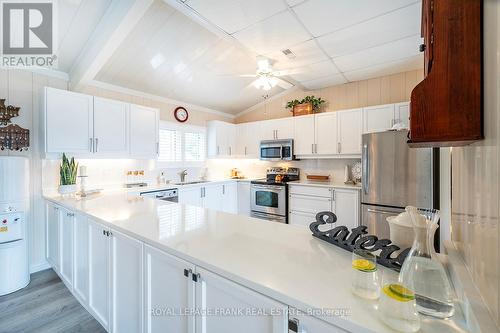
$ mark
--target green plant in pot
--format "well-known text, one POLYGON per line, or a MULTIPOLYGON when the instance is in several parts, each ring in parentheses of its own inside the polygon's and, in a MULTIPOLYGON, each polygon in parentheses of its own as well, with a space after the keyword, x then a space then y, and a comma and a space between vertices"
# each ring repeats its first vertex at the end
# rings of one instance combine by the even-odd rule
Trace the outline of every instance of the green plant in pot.
POLYGON ((306 104, 310 104, 312 106, 312 110, 314 113, 319 112, 321 105, 327 101, 324 100, 320 97, 318 98, 313 95, 309 96, 307 96, 300 100, 297 99, 287 102, 286 107, 287 108, 292 110, 293 113, 295 107, 306 104))
POLYGON ((62 160, 60 166, 60 178, 59 193, 63 195, 66 194, 71 194, 75 192, 77 188, 76 184, 76 180, 78 167, 78 163, 76 163, 73 157, 69 160, 63 152, 62 160))

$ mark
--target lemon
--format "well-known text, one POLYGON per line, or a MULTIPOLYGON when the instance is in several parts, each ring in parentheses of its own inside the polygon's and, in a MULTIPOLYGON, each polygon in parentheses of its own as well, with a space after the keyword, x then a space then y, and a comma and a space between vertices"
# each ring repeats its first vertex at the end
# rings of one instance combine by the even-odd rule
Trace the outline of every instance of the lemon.
POLYGON ((403 302, 407 302, 415 299, 415 295, 413 291, 399 284, 388 284, 383 287, 383 289, 384 293, 389 297, 397 301, 403 302))
POLYGON ((352 261, 352 267, 357 270, 365 272, 371 272, 376 271, 376 267, 374 263, 369 261, 370 260, 362 259, 356 259, 352 261))

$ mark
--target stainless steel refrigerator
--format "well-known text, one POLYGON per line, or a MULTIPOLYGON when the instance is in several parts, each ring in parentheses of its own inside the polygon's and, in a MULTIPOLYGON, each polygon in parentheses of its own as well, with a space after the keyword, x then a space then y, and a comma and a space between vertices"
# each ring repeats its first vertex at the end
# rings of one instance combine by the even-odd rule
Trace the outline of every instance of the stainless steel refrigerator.
POLYGON ((389 226, 385 218, 394 216, 404 211, 405 206, 410 205, 422 208, 433 208, 433 152, 431 148, 409 148, 406 142, 408 131, 391 131, 363 134, 362 139, 362 184, 361 209, 362 225, 367 225, 369 234, 373 234, 381 238, 389 238, 389 226))

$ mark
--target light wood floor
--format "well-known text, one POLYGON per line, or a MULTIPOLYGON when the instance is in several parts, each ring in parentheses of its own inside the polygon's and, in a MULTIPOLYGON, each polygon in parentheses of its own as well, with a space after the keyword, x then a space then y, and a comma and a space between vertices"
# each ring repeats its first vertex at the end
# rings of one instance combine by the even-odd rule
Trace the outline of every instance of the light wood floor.
POLYGON ((66 287, 52 269, 31 274, 31 282, 26 288, 11 294, 0 297, 0 333, 6 333, 35 332, 39 333, 72 332, 83 332, 94 333, 105 332, 102 326, 83 308, 66 287))

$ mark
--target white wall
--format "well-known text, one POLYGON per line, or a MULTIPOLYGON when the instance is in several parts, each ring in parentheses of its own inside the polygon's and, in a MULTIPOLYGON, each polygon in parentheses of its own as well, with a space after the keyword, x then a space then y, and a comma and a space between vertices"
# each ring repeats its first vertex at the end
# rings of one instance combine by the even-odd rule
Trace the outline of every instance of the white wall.
POLYGON ((30 129, 30 136, 31 146, 29 151, 20 153, 5 151, 0 151, 0 155, 22 155, 30 158, 30 213, 28 219, 28 228, 30 263, 30 270, 35 271, 48 267, 45 258, 45 238, 44 205, 42 198, 42 176, 41 172, 42 166, 40 140, 40 129, 39 125, 40 117, 40 94, 42 87, 47 86, 63 89, 67 89, 67 81, 62 79, 39 74, 28 71, 0 69, 0 98, 6 98, 6 103, 12 105, 21 107, 20 112, 20 116, 11 120, 22 127, 30 129))

